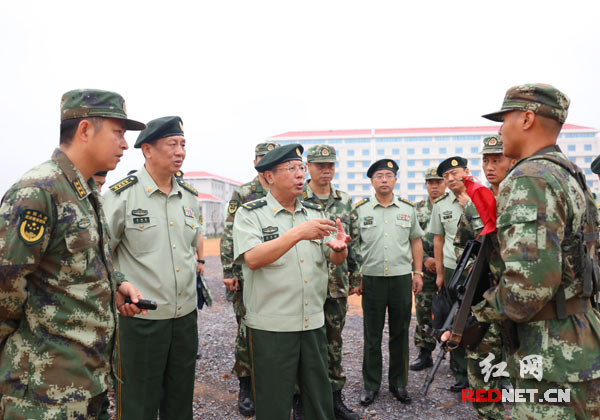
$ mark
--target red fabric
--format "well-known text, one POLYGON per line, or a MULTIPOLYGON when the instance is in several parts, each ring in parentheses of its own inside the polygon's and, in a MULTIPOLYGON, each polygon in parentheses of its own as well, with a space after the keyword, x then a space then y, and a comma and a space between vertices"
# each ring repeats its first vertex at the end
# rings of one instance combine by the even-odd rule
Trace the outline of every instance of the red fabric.
POLYGON ((466 188, 466 193, 468 194, 476 208, 484 225, 484 229, 479 236, 496 231, 496 200, 491 190, 480 183, 474 181, 473 177, 462 177, 466 188))

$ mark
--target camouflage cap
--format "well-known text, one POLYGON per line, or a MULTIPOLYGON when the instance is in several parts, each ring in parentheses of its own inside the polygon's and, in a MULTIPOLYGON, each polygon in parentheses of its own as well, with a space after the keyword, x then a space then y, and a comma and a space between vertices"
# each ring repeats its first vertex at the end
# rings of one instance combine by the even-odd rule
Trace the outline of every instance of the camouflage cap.
POLYGON ((263 156, 275 148, 279 147, 281 146, 277 143, 271 142, 263 142, 265 143, 260 143, 255 146, 255 157, 259 156, 263 156))
POLYGON ((127 130, 142 130, 147 126, 140 122, 133 120, 127 118, 125 102, 122 96, 117 93, 108 91, 93 89, 79 89, 66 92, 61 99, 61 121, 72 119, 90 117, 97 117, 121 119, 125 121, 125 126, 127 130))
POLYGON ((488 136, 483 139, 483 147, 481 153, 485 155, 486 154, 503 154, 503 142, 498 134, 492 136, 488 136))
POLYGON ((310 147, 307 151, 307 162, 313 162, 317 163, 322 162, 336 162, 336 152, 335 148, 329 145, 317 145, 310 147))
POLYGON ((494 121, 501 122, 503 114, 508 111, 519 110, 525 111, 530 110, 538 115, 556 120, 561 124, 565 122, 567 117, 570 100, 566 95, 551 85, 538 83, 536 84, 526 84, 512 87, 507 91, 500 111, 484 115, 481 117, 494 121))
POLYGON ((591 166, 591 171, 595 174, 600 174, 600 155, 599 155, 592 161, 591 166))
POLYGON ((433 167, 432 168, 428 168, 425 172, 425 180, 443 180, 443 177, 439 176, 437 173, 437 168, 433 167))

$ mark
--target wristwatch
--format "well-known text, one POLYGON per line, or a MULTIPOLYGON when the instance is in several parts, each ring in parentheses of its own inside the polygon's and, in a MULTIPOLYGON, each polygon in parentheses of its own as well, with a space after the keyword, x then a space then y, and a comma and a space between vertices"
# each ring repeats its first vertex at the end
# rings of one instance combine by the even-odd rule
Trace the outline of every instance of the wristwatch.
POLYGON ((420 275, 421 277, 425 274, 421 271, 412 271, 412 274, 415 275, 420 275))
POLYGON ((205 264, 205 260, 203 259, 197 259, 197 262, 200 263, 205 264))

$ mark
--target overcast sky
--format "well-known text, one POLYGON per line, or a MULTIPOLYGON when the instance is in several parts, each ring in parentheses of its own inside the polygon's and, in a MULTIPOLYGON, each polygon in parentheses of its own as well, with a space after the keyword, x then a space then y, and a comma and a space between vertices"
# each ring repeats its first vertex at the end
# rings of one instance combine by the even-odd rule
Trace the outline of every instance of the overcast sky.
MULTIPOLYGON (((597 2, 563 1, 306 1, 128 1, 18 1, 0 2, 0 123, 2 142, 0 189, 1 194, 29 168, 48 159, 58 142, 60 97, 65 91, 77 88, 96 88, 117 91, 125 97, 129 117, 143 121, 167 115, 179 115, 183 118, 188 149, 183 171, 205 170, 245 182, 255 175, 251 164, 254 145, 272 135, 295 130, 453 126, 490 124, 479 116, 499 108, 507 87, 526 82, 545 82, 555 85, 573 100, 567 122, 600 128, 600 29, 597 2)), ((130 132, 126 136, 131 147, 107 181, 111 183, 143 164, 140 151, 132 147, 138 133, 130 132)))

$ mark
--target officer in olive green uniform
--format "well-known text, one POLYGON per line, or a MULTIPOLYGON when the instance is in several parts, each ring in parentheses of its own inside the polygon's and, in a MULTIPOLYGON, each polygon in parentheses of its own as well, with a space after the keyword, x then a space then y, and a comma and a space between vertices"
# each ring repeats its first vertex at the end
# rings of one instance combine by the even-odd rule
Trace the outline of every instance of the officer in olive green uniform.
POLYGON ((244 272, 244 302, 247 309, 242 321, 248 328, 257 420, 289 419, 295 382, 299 384, 306 418, 313 420, 332 420, 334 416, 330 385, 327 373, 327 340, 325 332, 323 306, 326 298, 328 278, 327 258, 338 266, 347 258, 347 236, 340 221, 336 223, 324 218, 321 205, 299 201, 303 188, 306 168, 302 164, 302 145, 290 144, 269 151, 254 168, 263 173, 271 188, 265 198, 244 204, 238 210, 234 222, 233 237, 235 262, 241 264, 244 272), (331 233, 335 234, 335 240, 327 236, 331 233))
POLYGON ((411 291, 419 293, 422 287, 422 263, 423 251, 421 238, 423 233, 419 225, 414 203, 394 196, 393 191, 396 180, 397 164, 391 159, 382 159, 372 164, 367 173, 376 192, 373 197, 363 199, 356 204, 351 216, 352 220, 352 247, 358 254, 358 258, 361 263, 363 276, 362 289, 362 298, 364 333, 364 346, 362 371, 364 386, 360 399, 362 405, 368 405, 373 402, 379 390, 382 376, 382 357, 381 348, 386 309, 389 317, 389 363, 388 382, 390 391, 402 404, 410 403, 411 399, 405 388, 407 384, 409 347, 408 342, 408 330, 411 317, 412 301, 411 291))
POLYGON ((436 348, 436 341, 431 335, 424 332, 425 326, 431 327, 432 319, 432 299, 437 290, 435 283, 435 265, 433 241, 433 234, 427 231, 431 217, 434 201, 444 194, 446 188, 442 177, 437 174, 437 168, 428 168, 425 173, 425 179, 428 197, 416 204, 418 221, 420 226, 425 233, 422 238, 424 258, 424 267, 423 288, 421 292, 415 296, 415 308, 417 324, 415 328, 414 339, 415 347, 419 348, 419 356, 409 366, 410 370, 419 371, 433 365, 431 353, 436 348))
MULTIPOLYGON (((591 166, 591 170, 594 174, 598 175, 598 176, 600 180, 600 156, 598 156, 592 161, 591 166)), ((594 193, 593 196, 597 207, 600 208, 600 193, 594 193)))
POLYGON ((67 91, 61 98, 60 144, 50 159, 30 170, 5 193, 0 210, 0 363, 0 418, 14 420, 60 420, 64 419, 107 420, 107 392, 115 373, 113 364, 117 350, 117 309, 124 315, 130 316, 141 311, 135 306, 123 302, 127 296, 135 302, 142 297, 138 290, 114 271, 107 226, 102 203, 92 176, 95 172, 114 169, 127 146, 124 136, 125 130, 142 130, 146 125, 126 118, 124 99, 117 93, 92 89, 67 91))
MULTIPOLYGON (((349 285, 348 270, 348 264, 352 267, 349 272, 359 273, 350 248, 348 261, 339 266, 329 263, 329 278, 327 296, 324 307, 325 315, 325 323, 328 342, 328 352, 329 378, 332 386, 334 409, 337 420, 358 420, 359 416, 348 409, 342 399, 342 389, 346 382, 346 376, 342 367, 342 332, 344 327, 348 305, 348 297, 349 287, 357 287, 360 283, 360 276, 353 276, 353 284, 349 285)), ((308 171, 311 177, 305 184, 303 194, 303 200, 322 205, 326 216, 332 220, 340 219, 345 231, 350 232, 350 213, 352 209, 352 199, 347 193, 335 188, 331 183, 335 173, 336 151, 334 147, 327 145, 315 145, 308 149, 307 153, 308 171)))
MULTIPOLYGON (((220 253, 223 270, 223 281, 226 286, 226 296, 228 300, 232 301, 238 327, 235 345, 235 362, 232 373, 239 378, 240 388, 238 396, 238 409, 242 415, 250 416, 254 414, 254 403, 252 397, 250 376, 251 370, 247 336, 246 328, 241 320, 245 313, 243 301, 243 273, 240 265, 233 263, 234 248, 233 243, 233 227, 235 215, 239 207, 248 202, 265 197, 268 191, 268 185, 260 172, 253 180, 237 188, 233 193, 226 210, 223 236, 220 243, 220 253)), ((266 153, 280 146, 276 143, 267 142, 257 144, 255 148, 254 166, 258 163, 266 153)))
POLYGON ((146 166, 111 187, 104 196, 112 247, 115 257, 115 267, 140 289, 146 298, 157 302, 158 308, 145 318, 121 319, 121 365, 124 383, 117 386, 117 417, 129 420, 142 419, 146 420, 155 419, 159 412, 161 420, 192 420, 192 410, 196 355, 198 346, 196 278, 196 247, 201 228, 196 190, 175 175, 185 159, 185 141, 182 121, 178 116, 160 118, 150 121, 135 143, 135 148, 142 148, 146 166))
MULTIPOLYGON (((459 156, 455 156, 442 161, 437 169, 437 174, 443 177, 446 185, 451 191, 438 198, 433 206, 431 220, 427 230, 434 235, 434 251, 436 263, 436 284, 438 288, 445 287, 450 280, 457 266, 456 253, 453 243, 459 220, 463 211, 463 205, 467 203, 469 199, 465 192, 462 176, 468 173, 467 160, 459 156)), ((449 390, 458 392, 468 386, 465 353, 463 346, 451 352, 451 366, 457 381, 449 390)))

